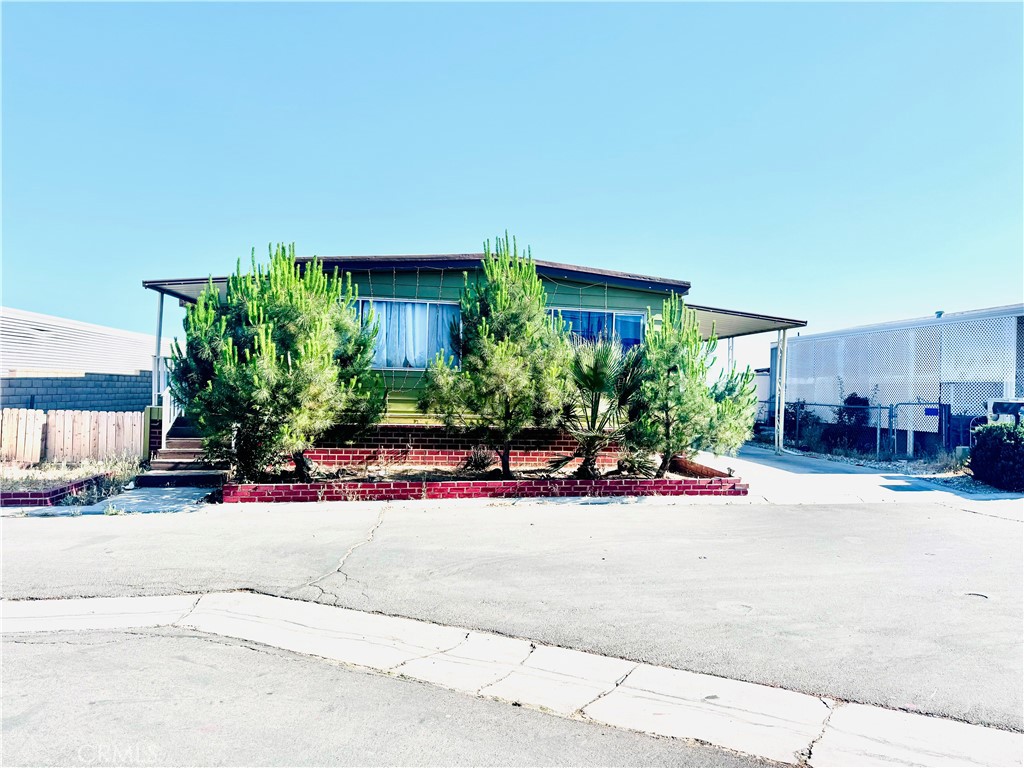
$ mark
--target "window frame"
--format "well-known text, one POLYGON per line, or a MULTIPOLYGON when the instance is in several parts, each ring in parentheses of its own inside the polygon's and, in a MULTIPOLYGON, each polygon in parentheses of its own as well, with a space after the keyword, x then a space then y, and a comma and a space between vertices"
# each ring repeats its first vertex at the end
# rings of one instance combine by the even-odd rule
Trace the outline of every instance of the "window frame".
MULTIPOLYGON (((359 297, 357 300, 362 306, 362 302, 369 302, 370 304, 387 302, 392 303, 408 303, 444 305, 459 307, 459 329, 461 334, 463 327, 463 320, 461 312, 461 302, 448 300, 418 299, 409 299, 393 297, 386 298, 382 297, 373 298, 359 297)), ((429 366, 430 360, 425 367, 376 367, 371 364, 371 370, 380 371, 403 372, 425 372, 429 366)), ((360 309, 360 322, 363 322, 361 307, 360 309)), ((450 355, 450 350, 445 349, 450 355)))
MULTIPOLYGON (((616 321, 619 315, 641 318, 641 344, 646 335, 646 327, 647 313, 639 311, 589 308, 577 307, 547 306, 548 312, 561 312, 565 311, 576 312, 591 312, 612 315, 612 329, 615 333, 616 321)), ((568 333, 574 333, 572 330, 568 333)))

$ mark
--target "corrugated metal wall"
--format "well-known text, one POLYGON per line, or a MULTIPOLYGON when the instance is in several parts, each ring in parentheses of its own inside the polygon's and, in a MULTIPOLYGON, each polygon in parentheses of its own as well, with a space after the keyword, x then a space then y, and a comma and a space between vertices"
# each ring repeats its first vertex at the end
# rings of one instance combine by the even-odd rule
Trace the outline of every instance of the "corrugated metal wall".
MULTIPOLYGON (((4 307, 0 309, 0 371, 6 376, 11 371, 33 371, 124 374, 131 374, 152 369, 155 336, 132 332, 4 307)), ((169 354, 169 342, 165 342, 165 354, 169 354)))

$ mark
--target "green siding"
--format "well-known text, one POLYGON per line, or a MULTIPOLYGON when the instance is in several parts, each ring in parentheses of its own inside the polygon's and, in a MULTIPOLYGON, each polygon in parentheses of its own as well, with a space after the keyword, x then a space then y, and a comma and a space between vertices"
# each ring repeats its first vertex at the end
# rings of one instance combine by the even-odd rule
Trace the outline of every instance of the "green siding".
MULTIPOLYGON (((361 298, 396 299, 416 299, 428 301, 459 301, 465 282, 464 272, 460 270, 421 269, 417 272, 354 271, 351 276, 361 298)), ((569 309, 583 309, 646 313, 649 307, 654 311, 654 322, 660 321, 660 310, 665 294, 610 286, 603 283, 588 283, 542 278, 548 297, 548 306, 569 309)), ((433 423, 437 421, 420 413, 416 405, 423 388, 423 372, 416 370, 382 372, 389 391, 388 411, 384 423, 433 423)), ((473 270, 468 275, 472 282, 481 270, 473 270)))

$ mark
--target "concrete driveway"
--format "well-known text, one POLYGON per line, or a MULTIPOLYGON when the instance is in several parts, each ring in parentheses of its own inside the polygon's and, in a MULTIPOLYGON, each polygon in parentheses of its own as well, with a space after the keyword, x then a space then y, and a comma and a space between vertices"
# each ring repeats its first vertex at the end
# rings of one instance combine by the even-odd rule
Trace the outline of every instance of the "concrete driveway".
POLYGON ((645 662, 1014 729, 1022 728, 1022 524, 1014 519, 967 510, 973 502, 944 493, 925 502, 910 492, 896 502, 808 504, 581 501, 366 504, 221 505, 186 514, 3 521, 4 594, 7 598, 155 594, 244 588, 506 634, 645 662))

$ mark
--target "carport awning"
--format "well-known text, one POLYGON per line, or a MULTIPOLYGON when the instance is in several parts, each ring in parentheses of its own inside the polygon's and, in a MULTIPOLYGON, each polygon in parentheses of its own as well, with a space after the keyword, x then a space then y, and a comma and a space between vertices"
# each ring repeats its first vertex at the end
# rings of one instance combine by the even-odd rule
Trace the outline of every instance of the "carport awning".
POLYGON ((702 334, 705 338, 709 336, 713 327, 719 339, 723 339, 774 331, 806 327, 806 321, 732 310, 689 304, 686 305, 697 312, 702 334))
MULTIPOLYGON (((709 336, 713 327, 719 339, 724 339, 780 330, 805 327, 806 321, 778 317, 748 312, 688 304, 689 307, 697 312, 702 333, 705 337, 709 336)), ((227 281, 227 277, 214 277, 143 281, 144 287, 175 298, 184 303, 195 303, 196 299, 211 281, 224 296, 227 281)))

